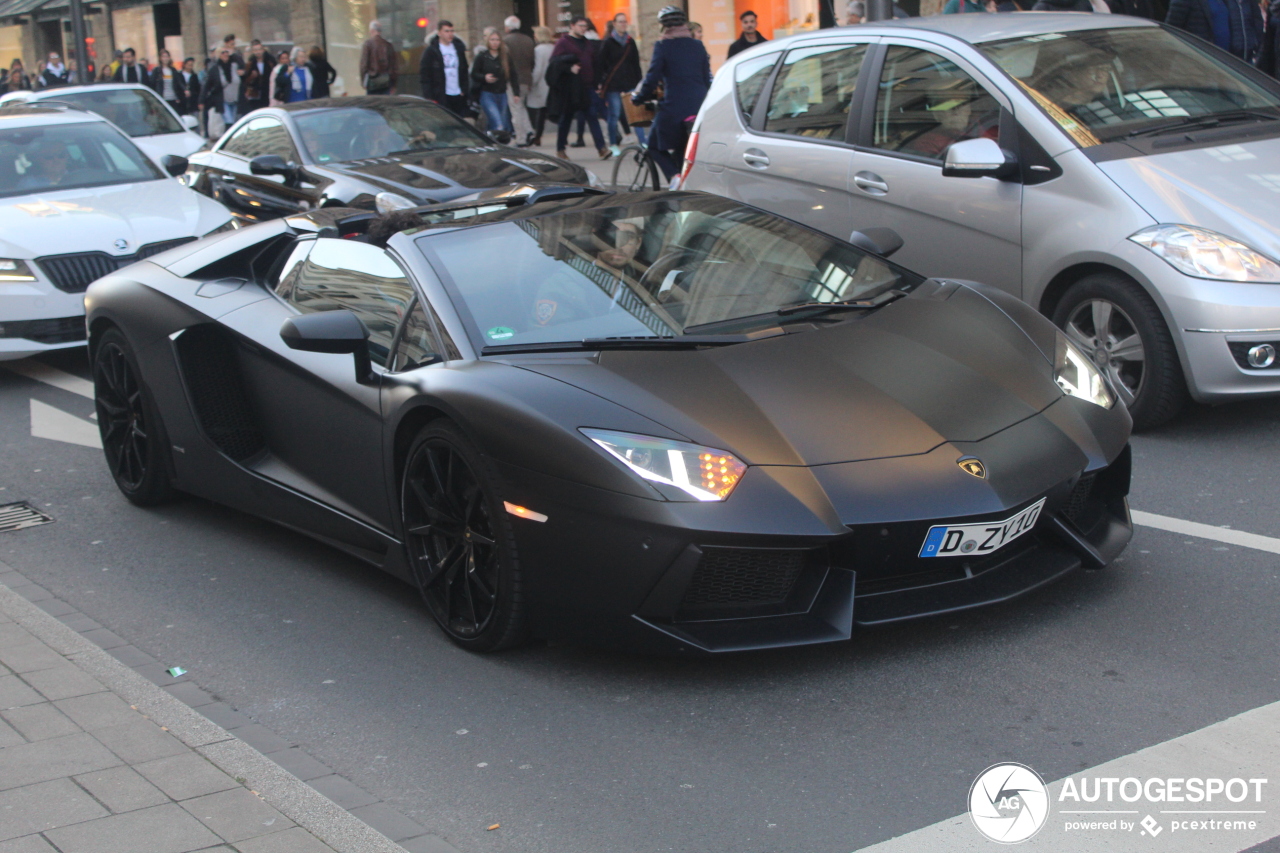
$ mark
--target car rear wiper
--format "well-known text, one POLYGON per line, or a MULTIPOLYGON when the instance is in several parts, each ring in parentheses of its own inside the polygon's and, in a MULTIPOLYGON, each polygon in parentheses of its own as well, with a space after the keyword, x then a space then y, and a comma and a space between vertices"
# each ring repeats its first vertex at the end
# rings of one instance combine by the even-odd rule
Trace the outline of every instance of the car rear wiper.
POLYGON ((586 338, 578 341, 531 342, 522 344, 492 345, 483 347, 480 353, 484 356, 521 353, 591 351, 606 350, 693 349, 701 347, 733 345, 783 335, 785 331, 777 326, 742 334, 710 335, 639 336, 620 336, 596 338, 586 338))
POLYGON ((820 302, 816 301, 799 303, 783 306, 775 311, 775 315, 784 316, 809 310, 824 311, 865 310, 877 308, 894 301, 907 295, 903 290, 889 289, 869 299, 828 302, 820 302))
POLYGON ((1276 114, 1252 110, 1236 110, 1196 117, 1185 117, 1174 121, 1132 131, 1127 134, 1127 138, 1150 135, 1155 135, 1182 130, 1204 129, 1216 127, 1226 123, 1232 123, 1246 121, 1274 121, 1280 119, 1276 114))

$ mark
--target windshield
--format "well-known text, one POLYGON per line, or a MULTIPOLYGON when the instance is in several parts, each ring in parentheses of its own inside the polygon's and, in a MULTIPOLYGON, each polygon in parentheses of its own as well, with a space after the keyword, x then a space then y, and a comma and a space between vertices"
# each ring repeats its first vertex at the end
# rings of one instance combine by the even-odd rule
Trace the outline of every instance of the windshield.
POLYGON ((1024 86, 1056 122, 1084 148, 1124 137, 1135 131, 1183 119, 1204 117, 1241 110, 1264 110, 1280 116, 1278 96, 1247 77, 1244 72, 1199 47, 1160 28, 1136 27, 1038 35, 978 45, 983 52, 1024 86))
POLYGON ((394 104, 339 108, 294 114, 295 123, 307 151, 315 162, 321 163, 368 159, 406 151, 462 148, 488 145, 492 142, 444 109, 424 103, 410 104, 394 104))
POLYGON ((674 336, 716 323, 715 333, 742 332, 779 322, 773 312, 787 305, 869 298, 890 289, 913 288, 921 278, 848 245, 770 214, 726 200, 707 197, 652 201, 506 221, 421 238, 418 242, 438 270, 481 346, 573 341, 589 338, 674 336))
POLYGON ((109 125, 96 121, 91 122, 0 130, 0 196, 26 195, 38 192, 137 182, 159 179, 165 177, 134 144, 109 125))
POLYGON ((101 115, 115 124, 130 136, 134 137, 183 132, 183 127, 157 96, 150 92, 139 89, 105 89, 73 93, 61 93, 45 100, 62 102, 101 115))

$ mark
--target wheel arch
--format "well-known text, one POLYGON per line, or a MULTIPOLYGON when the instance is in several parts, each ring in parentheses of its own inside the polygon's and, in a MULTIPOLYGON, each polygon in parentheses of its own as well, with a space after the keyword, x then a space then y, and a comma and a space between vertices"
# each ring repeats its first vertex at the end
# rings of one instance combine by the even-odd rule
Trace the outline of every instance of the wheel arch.
POLYGON ((405 413, 396 425, 392 442, 392 477, 391 481, 395 503, 395 511, 399 512, 400 500, 400 484, 411 446, 418 433, 429 424, 437 420, 444 419, 456 422, 444 408, 428 402, 421 405, 415 406, 405 413))
POLYGON ((1162 302, 1150 287, 1129 272, 1115 265, 1093 261, 1077 263, 1063 269, 1053 276, 1042 292, 1036 306, 1043 315, 1051 317, 1059 302, 1072 285, 1090 275, 1104 273, 1121 275, 1141 288, 1161 307, 1161 313, 1165 313, 1162 302))

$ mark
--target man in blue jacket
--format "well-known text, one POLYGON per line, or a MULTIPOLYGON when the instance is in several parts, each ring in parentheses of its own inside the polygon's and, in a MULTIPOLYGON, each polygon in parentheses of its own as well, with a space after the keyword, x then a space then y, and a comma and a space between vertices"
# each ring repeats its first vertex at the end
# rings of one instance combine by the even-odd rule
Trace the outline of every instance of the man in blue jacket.
POLYGON ((1262 44, 1264 28, 1262 14, 1258 3, 1253 0, 1171 0, 1165 20, 1166 24, 1179 28, 1208 41, 1248 62, 1254 61, 1262 44))
POLYGON ((693 38, 688 27, 685 12, 679 6, 666 6, 659 13, 659 21, 663 29, 663 36, 655 43, 648 73, 632 97, 636 103, 650 99, 660 83, 664 91, 653 122, 649 144, 654 159, 668 181, 676 174, 685 144, 685 120, 696 115, 707 93, 711 80, 709 57, 702 42, 693 38))

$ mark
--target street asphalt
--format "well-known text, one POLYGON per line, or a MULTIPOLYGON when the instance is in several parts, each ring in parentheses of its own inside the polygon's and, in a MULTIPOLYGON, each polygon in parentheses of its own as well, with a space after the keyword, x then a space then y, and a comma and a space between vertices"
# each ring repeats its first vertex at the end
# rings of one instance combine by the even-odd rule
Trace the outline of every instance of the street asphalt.
MULTIPOLYGON (((1103 572, 1081 574, 1004 606, 858 634, 842 645, 690 661, 648 658, 565 645, 542 645, 493 656, 475 656, 454 648, 434 626, 411 588, 336 551, 276 526, 192 497, 153 511, 132 507, 117 493, 98 450, 31 435, 31 398, 86 419, 91 400, 0 369, 0 504, 26 499, 54 517, 55 523, 0 535, 0 559, 164 664, 184 667, 198 684, 465 852, 578 853, 661 851, 844 853, 964 812, 974 776, 997 760, 1021 761, 1052 780, 1280 699, 1280 632, 1276 631, 1280 560, 1277 554, 1141 527, 1124 557, 1103 572)), ((1280 401, 1254 401, 1216 408, 1194 407, 1168 428, 1134 438, 1134 509, 1280 538, 1280 401)), ((87 377, 83 354, 45 357, 60 369, 87 377)))

